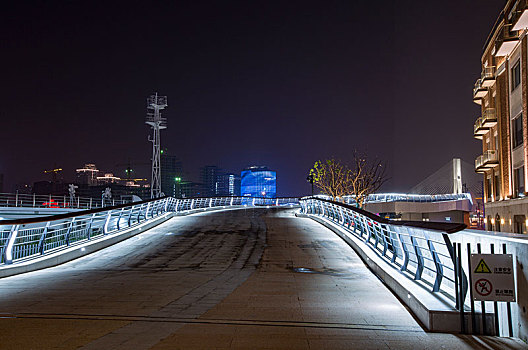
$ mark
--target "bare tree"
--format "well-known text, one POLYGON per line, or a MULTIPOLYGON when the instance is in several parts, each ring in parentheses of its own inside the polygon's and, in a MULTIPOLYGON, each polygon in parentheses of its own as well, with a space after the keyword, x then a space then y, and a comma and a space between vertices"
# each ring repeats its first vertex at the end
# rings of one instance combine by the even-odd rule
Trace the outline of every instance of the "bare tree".
POLYGON ((351 170, 339 161, 334 159, 329 159, 323 161, 319 160, 315 162, 314 167, 310 170, 310 174, 313 178, 315 186, 319 188, 324 194, 331 196, 334 201, 350 192, 351 170))
POLYGON ((386 165, 377 159, 373 161, 367 161, 366 157, 360 154, 355 150, 353 154, 354 158, 354 167, 352 171, 349 186, 351 192, 355 197, 356 202, 360 208, 363 208, 366 198, 371 194, 375 193, 388 179, 386 172, 386 165))

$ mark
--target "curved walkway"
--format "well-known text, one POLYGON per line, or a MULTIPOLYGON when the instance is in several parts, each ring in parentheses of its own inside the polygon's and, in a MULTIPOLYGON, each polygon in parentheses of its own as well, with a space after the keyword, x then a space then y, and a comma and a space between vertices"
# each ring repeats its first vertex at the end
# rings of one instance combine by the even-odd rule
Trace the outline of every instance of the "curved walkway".
POLYGON ((463 336, 424 332, 403 306, 365 266, 353 251, 335 234, 308 218, 295 218, 293 210, 279 210, 262 208, 208 213, 173 219, 133 238, 88 256, 60 266, 0 280, 0 320, 2 349, 187 349, 340 349, 521 349, 525 346, 518 341, 504 338, 463 336))

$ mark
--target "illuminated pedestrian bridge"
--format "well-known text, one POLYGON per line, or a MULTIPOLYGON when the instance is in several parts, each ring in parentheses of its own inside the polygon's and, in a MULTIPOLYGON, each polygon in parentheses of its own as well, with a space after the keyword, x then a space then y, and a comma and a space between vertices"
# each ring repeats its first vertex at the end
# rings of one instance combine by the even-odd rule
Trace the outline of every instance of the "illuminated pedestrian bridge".
MULTIPOLYGON (((489 242, 507 242, 510 253, 526 248, 524 240, 496 235, 491 236, 464 229, 464 225, 418 222, 391 221, 348 205, 319 198, 270 198, 224 197, 181 199, 167 197, 141 202, 127 203, 44 216, 2 221, 0 228, 1 261, 0 310, 6 338, 14 348, 30 348, 36 340, 31 329, 39 329, 38 348, 134 349, 193 348, 380 348, 401 348, 402 344, 439 348, 446 344, 451 348, 479 348, 483 341, 493 345, 521 349, 525 345, 512 338, 489 338, 455 335, 463 329, 467 333, 495 334, 494 314, 498 315, 500 335, 508 335, 506 308, 501 305, 496 314, 491 303, 486 304, 488 317, 483 318, 480 304, 474 308, 475 320, 472 324, 469 274, 466 266, 467 244, 480 242, 485 251, 489 242)), ((523 337, 523 329, 516 326, 524 318, 517 313, 518 303, 511 303, 513 336, 523 337)), ((518 297, 522 301, 523 291, 519 290, 518 297)))

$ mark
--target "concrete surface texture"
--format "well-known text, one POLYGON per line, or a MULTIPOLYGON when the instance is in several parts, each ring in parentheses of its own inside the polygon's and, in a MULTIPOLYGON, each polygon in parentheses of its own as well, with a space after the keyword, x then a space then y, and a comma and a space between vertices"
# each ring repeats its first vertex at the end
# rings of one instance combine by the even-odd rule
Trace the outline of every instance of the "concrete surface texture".
POLYGON ((294 217, 295 210, 279 210, 261 208, 206 213, 183 217, 176 217, 150 230, 101 251, 56 267, 2 279, 0 283, 0 349, 338 349, 527 349, 527 345, 516 339, 426 333, 396 298, 365 266, 350 247, 328 229, 308 218, 294 217))

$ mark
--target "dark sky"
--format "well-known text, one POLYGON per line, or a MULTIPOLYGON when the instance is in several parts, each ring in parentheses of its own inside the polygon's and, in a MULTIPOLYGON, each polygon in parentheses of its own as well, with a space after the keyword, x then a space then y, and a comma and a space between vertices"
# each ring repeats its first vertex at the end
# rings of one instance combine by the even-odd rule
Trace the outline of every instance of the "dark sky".
POLYGON ((2 144, 0 151, 0 172, 4 173, 7 192, 16 183, 44 179, 43 169, 63 166, 66 178, 73 178, 74 169, 88 162, 120 176, 129 158, 142 176, 148 176, 151 146, 147 139, 150 129, 144 122, 147 96, 155 91, 168 96, 168 129, 161 132, 162 146, 181 158, 190 176, 196 178, 200 165, 217 165, 234 173, 249 165, 266 165, 277 170, 278 195, 300 195, 310 191, 304 177, 315 160, 334 156, 348 162, 355 148, 388 162, 391 180, 385 187, 385 191, 406 191, 455 156, 472 163, 480 150, 479 142, 472 137, 472 128, 480 107, 472 102, 472 87, 480 72, 480 58, 483 44, 505 0, 464 1, 257 1, 115 2, 47 1, 4 4, 0 18, 0 34, 2 46, 1 108, 2 144))

